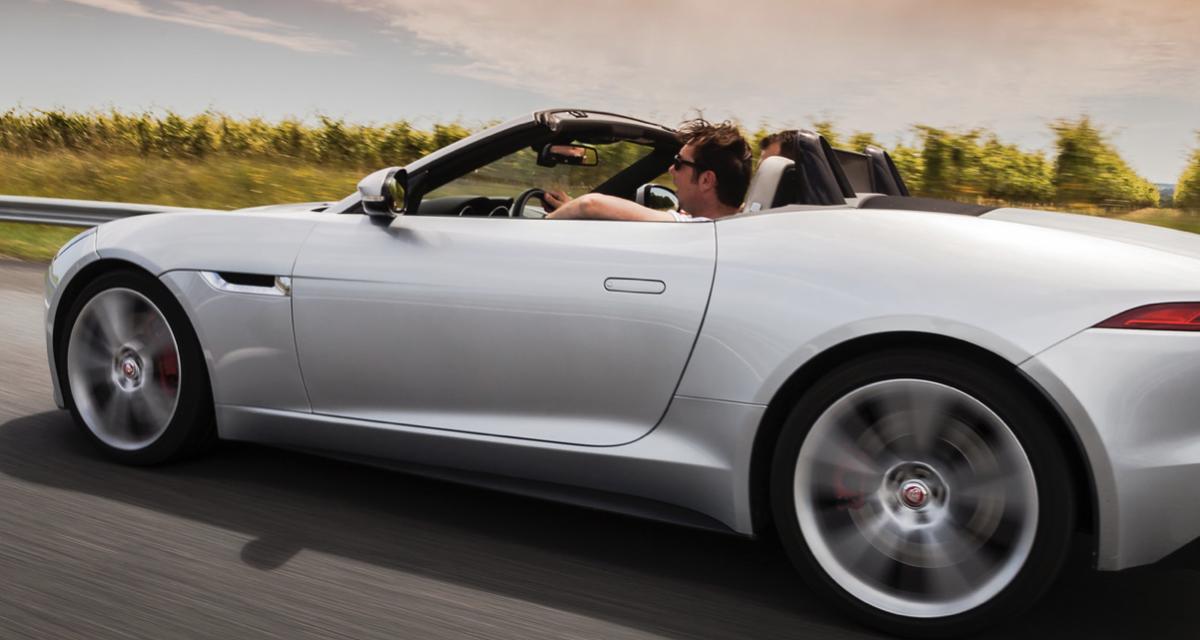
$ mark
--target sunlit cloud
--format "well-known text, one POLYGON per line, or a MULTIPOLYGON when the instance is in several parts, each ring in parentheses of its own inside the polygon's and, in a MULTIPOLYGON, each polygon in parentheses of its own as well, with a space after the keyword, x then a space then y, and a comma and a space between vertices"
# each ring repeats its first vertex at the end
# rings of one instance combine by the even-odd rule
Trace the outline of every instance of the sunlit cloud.
POLYGON ((239 28, 273 30, 286 30, 295 28, 271 19, 247 14, 243 12, 219 6, 179 0, 168 3, 177 9, 179 18, 239 28))
POLYGON ((346 54, 351 48, 347 43, 304 32, 295 26, 216 5, 178 0, 159 5, 151 6, 138 0, 64 0, 68 2, 91 7, 129 16, 201 28, 224 34, 306 53, 346 54))
POLYGON ((677 0, 596 2, 571 0, 325 0, 348 8, 388 17, 391 28, 405 30, 423 42, 455 52, 460 61, 437 63, 443 72, 543 94, 552 102, 602 106, 675 118, 696 107, 711 113, 788 123, 828 114, 847 127, 878 131, 899 130, 914 122, 988 124, 1022 118, 1051 118, 1078 113, 1097 97, 1167 94, 1200 101, 1200 14, 1189 0, 1082 0, 989 2, 960 0, 863 0, 855 2, 744 0, 735 4, 677 0))
MULTIPOLYGON (((739 0, 735 3, 709 0, 255 0, 38 0, 42 3, 84 5, 137 20, 176 24, 301 52, 354 54, 313 66, 305 56, 246 57, 247 64, 272 68, 276 78, 295 76, 326 84, 384 82, 374 99, 288 93, 295 87, 272 87, 247 73, 226 73, 239 81, 212 88, 212 96, 186 89, 193 109, 218 101, 288 114, 297 109, 335 109, 372 118, 419 115, 434 120, 463 113, 483 121, 540 105, 600 108, 673 124, 700 110, 710 118, 736 117, 749 126, 811 126, 816 119, 832 119, 841 132, 872 131, 886 144, 913 139, 912 124, 988 129, 1027 148, 1048 149, 1054 139, 1047 125, 1057 118, 1091 114, 1144 173, 1161 180, 1174 179, 1192 147, 1200 116, 1200 7, 1195 0, 885 0, 739 0)), ((162 58, 204 71, 190 49, 162 53, 162 58)), ((169 95, 146 97, 146 86, 128 90, 150 101, 173 100, 169 95)), ((70 94, 72 90, 46 86, 44 95, 70 94)), ((8 93, 27 97, 31 91, 11 84, 8 93)))

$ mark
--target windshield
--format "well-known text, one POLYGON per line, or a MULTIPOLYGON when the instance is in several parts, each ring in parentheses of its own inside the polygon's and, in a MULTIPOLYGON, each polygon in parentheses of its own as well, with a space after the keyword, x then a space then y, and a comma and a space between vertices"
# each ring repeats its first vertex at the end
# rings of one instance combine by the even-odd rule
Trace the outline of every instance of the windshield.
POLYGON ((529 188, 536 187, 551 191, 563 191, 573 197, 590 192, 610 178, 652 152, 653 147, 626 141, 603 144, 590 144, 598 149, 598 163, 594 166, 571 166, 563 164, 550 167, 537 165, 537 152, 530 148, 525 148, 462 176, 426 194, 427 199, 449 196, 463 196, 512 197, 529 188))

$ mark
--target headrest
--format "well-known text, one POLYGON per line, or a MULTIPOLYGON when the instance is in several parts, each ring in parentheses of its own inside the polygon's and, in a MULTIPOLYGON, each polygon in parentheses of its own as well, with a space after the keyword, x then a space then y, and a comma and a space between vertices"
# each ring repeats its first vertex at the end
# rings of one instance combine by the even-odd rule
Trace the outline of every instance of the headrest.
POLYGON ((776 206, 781 186, 785 186, 785 174, 794 173, 794 161, 781 156, 773 156, 761 161, 753 177, 747 192, 744 208, 744 212, 755 212, 776 206))

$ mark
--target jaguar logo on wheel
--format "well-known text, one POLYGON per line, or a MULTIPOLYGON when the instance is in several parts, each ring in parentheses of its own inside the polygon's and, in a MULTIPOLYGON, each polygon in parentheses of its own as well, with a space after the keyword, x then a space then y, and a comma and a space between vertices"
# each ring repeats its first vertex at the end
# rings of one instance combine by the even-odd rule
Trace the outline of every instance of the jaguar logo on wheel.
POLYGON ((902 498, 905 504, 911 508, 920 508, 925 505, 928 494, 927 489, 919 482, 913 481, 906 485, 902 491, 902 498))

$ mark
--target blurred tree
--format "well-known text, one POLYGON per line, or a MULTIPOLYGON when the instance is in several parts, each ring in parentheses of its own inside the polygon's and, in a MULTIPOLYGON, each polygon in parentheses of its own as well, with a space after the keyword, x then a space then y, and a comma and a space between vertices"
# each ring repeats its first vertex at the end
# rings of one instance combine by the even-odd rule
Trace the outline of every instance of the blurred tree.
MULTIPOLYGON (((198 161, 211 157, 229 156, 358 171, 408 163, 470 134, 473 130, 457 122, 435 124, 425 131, 405 121, 363 126, 319 115, 316 127, 293 118, 271 123, 259 118, 234 118, 214 111, 187 117, 168 111, 134 113, 110 112, 26 111, 11 109, 0 113, 0 153, 31 155, 64 152, 102 157, 156 157, 182 161, 198 161)), ((914 126, 915 142, 895 145, 890 152, 907 184, 915 194, 972 201, 988 200, 1033 204, 1054 201, 1069 205, 1087 204, 1114 209, 1158 204, 1158 190, 1129 167, 1101 131, 1086 117, 1054 123, 1056 155, 1052 162, 1040 153, 1024 151, 983 129, 960 131, 923 125, 914 126)), ((878 142, 873 134, 859 131, 843 139, 830 119, 820 120, 811 125, 833 145, 856 150, 878 142)), ((1178 184, 1178 201, 1200 209, 1200 152, 1198 148, 1178 184)), ((604 145, 601 162, 607 167, 624 166, 646 151, 636 145, 604 145)), ((564 185, 582 185, 592 173, 586 168, 562 166, 554 175, 564 185)), ((531 166, 527 152, 502 160, 508 175, 517 175, 531 166)), ((757 141, 778 130, 764 122, 747 134, 757 155, 757 141)))
POLYGON ((270 132, 270 148, 276 158, 294 160, 304 158, 309 151, 306 132, 302 124, 297 120, 289 118, 278 123, 270 132))
POLYGON ((868 146, 880 146, 874 135, 869 132, 855 132, 849 139, 846 146, 849 150, 860 152, 868 146))
POLYGON ((466 137, 472 133, 467 128, 458 123, 452 123, 448 124, 435 124, 432 133, 434 148, 440 148, 446 146, 466 137))
POLYGON ((1049 203, 1054 197, 1053 176, 1053 167, 1041 153, 1021 151, 1016 145, 1002 143, 994 134, 988 134, 987 139, 979 150, 980 165, 979 178, 981 191, 987 198, 1019 203, 1049 203))
POLYGON ((1115 150, 1104 133, 1094 126, 1087 115, 1075 120, 1061 120, 1050 125, 1056 136, 1057 155, 1054 170, 1055 199, 1062 204, 1088 203, 1111 209, 1152 206, 1158 206, 1160 194, 1154 185, 1134 172, 1115 150))
POLYGON ((401 121, 386 126, 379 144, 379 153, 384 165, 395 166, 402 166, 425 155, 430 147, 430 140, 424 133, 413 129, 407 121, 401 121))
POLYGON ((940 129, 925 125, 917 125, 915 129, 921 142, 920 156, 923 169, 919 193, 929 197, 970 199, 983 194, 980 184, 981 151, 978 142, 982 131, 974 130, 963 133, 940 129))
POLYGON ((834 147, 840 147, 839 140, 839 136, 836 130, 835 125, 831 120, 826 119, 813 122, 813 130, 825 138, 828 143, 834 147))
POLYGON ((898 144, 890 150, 890 154, 907 186, 915 194, 921 193, 923 188, 924 165, 919 147, 898 144))
POLYGON ((1197 133, 1198 147, 1193 151, 1187 164, 1177 183, 1174 196, 1174 202, 1177 207, 1190 210, 1200 210, 1200 130, 1197 133))

